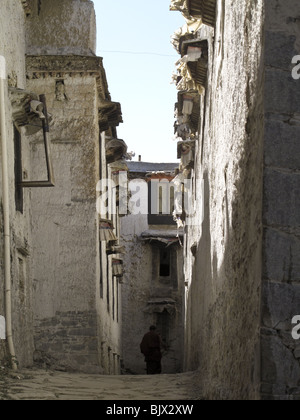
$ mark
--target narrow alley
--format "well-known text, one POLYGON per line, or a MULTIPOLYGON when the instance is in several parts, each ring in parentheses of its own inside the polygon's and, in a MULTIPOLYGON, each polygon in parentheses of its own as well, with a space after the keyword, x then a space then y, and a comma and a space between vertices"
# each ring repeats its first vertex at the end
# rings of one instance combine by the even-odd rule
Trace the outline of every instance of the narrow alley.
POLYGON ((41 370, 34 370, 30 369, 8 375, 5 379, 0 377, 0 400, 104 400, 108 401, 119 400, 157 400, 161 401, 165 400, 174 401, 199 399, 199 392, 194 384, 194 373, 171 375, 147 376, 109 376, 91 375, 79 373, 54 372, 41 370))
POLYGON ((300 0, 126 0, 0 0, 0 400, 109 400, 107 401, 300 400, 300 4, 300 0))

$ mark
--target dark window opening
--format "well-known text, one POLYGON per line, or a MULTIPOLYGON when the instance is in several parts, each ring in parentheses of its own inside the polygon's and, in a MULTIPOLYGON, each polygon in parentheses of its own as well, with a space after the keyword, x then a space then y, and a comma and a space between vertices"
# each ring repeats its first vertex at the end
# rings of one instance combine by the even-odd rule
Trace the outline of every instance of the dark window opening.
POLYGON ((26 268, 24 259, 19 257, 18 259, 19 273, 19 291, 20 303, 23 304, 25 300, 25 292, 26 274, 26 268))
POLYGON ((116 277, 114 276, 113 275, 112 284, 112 312, 113 320, 115 320, 115 281, 116 277))
POLYGON ((165 249, 161 249, 160 252, 160 277, 170 277, 171 273, 171 255, 169 250, 165 249))
POLYGON ((15 197, 16 211, 23 213, 24 209, 24 203, 23 205, 24 200, 23 195, 23 189, 21 185, 22 181, 23 174, 22 173, 22 150, 21 135, 17 128, 14 125, 14 138, 15 160, 15 197))
POLYGON ((101 267, 100 274, 100 297, 102 300, 104 296, 103 292, 104 288, 103 279, 103 258, 102 245, 101 241, 99 247, 100 249, 100 263, 101 267))
POLYGON ((119 282, 117 278, 117 322, 119 322, 119 282))
POLYGON ((110 293, 109 276, 109 260, 107 257, 107 310, 109 314, 110 312, 110 293))

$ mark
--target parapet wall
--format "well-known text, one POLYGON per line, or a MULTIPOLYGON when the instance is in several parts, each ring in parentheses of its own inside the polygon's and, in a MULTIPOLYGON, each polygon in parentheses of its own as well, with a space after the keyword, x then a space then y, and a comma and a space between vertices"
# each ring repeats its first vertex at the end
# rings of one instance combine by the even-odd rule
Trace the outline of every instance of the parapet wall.
POLYGON ((89 0, 31 0, 31 13, 27 20, 27 31, 26 36, 27 54, 32 55, 86 55, 95 55, 96 47, 96 20, 93 2, 89 0))

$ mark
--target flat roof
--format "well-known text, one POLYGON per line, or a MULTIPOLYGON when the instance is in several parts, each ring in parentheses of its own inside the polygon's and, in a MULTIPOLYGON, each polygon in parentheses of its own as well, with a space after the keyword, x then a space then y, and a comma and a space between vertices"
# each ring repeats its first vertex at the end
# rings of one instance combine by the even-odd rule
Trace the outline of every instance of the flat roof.
POLYGON ((179 162, 175 163, 162 163, 140 162, 136 162, 128 161, 126 163, 130 172, 140 173, 157 172, 173 172, 176 170, 175 169, 179 168, 179 162))

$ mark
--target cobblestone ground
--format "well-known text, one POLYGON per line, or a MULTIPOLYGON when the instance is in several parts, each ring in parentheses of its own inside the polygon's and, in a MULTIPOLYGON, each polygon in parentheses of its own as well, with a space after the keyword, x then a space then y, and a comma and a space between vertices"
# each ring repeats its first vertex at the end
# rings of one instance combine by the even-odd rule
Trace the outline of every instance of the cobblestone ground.
POLYGON ((140 400, 144 401, 151 400, 169 400, 173 401, 180 400, 190 400, 199 399, 199 393, 194 385, 195 381, 195 374, 191 373, 175 375, 141 376, 105 376, 81 374, 76 374, 38 370, 24 370, 17 373, 9 373, 0 377, 0 400, 140 400))

